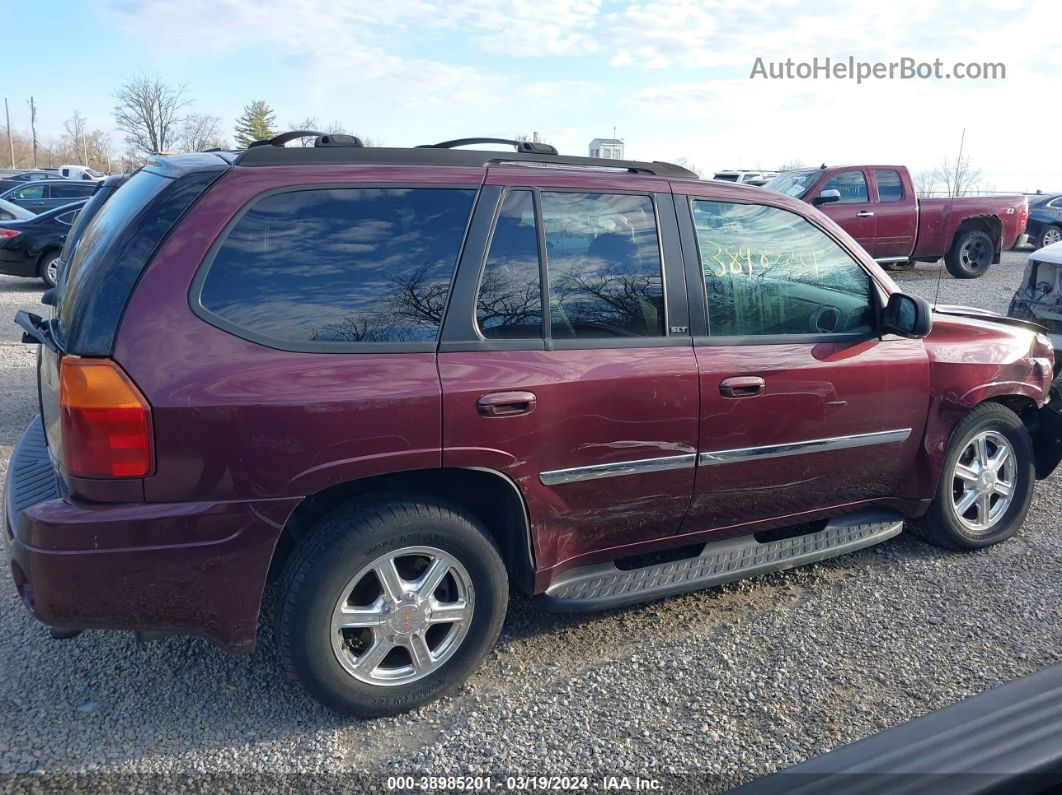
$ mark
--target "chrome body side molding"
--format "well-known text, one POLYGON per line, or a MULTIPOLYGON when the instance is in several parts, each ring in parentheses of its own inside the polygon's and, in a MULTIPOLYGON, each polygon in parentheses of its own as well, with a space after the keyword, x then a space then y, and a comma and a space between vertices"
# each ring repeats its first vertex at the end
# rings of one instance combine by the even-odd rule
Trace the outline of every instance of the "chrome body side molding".
POLYGON ((698 457, 699 466, 708 466, 745 461, 799 455, 816 452, 833 451, 866 446, 899 443, 907 440, 911 432, 911 428, 825 438, 799 442, 700 453, 698 457))
POLYGON ((686 454, 596 465, 549 471, 540 473, 539 478, 542 484, 548 486, 613 477, 681 469, 692 468, 696 465, 696 454, 686 454))

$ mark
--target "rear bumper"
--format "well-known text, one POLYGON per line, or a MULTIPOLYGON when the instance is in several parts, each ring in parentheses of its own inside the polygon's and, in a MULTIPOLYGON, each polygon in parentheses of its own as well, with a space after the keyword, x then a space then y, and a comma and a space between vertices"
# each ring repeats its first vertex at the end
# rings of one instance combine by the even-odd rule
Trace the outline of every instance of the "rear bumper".
POLYGON ((12 458, 5 490, 5 538, 15 583, 24 604, 40 622, 62 629, 114 629, 203 635, 228 651, 241 652, 253 649, 261 599, 276 540, 297 499, 226 502, 104 504, 75 501, 64 495, 49 458, 39 418, 25 430, 12 458))

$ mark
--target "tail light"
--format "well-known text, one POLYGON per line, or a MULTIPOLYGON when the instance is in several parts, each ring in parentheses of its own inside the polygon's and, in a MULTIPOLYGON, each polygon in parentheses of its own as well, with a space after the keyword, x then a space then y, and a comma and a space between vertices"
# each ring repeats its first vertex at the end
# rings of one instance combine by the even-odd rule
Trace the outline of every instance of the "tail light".
POLYGON ((144 477, 153 469, 152 423, 150 405, 117 363, 107 359, 89 359, 66 355, 60 361, 60 409, 63 457, 67 474, 81 477, 144 477))
POLYGON ((4 228, 0 228, 0 240, 4 240, 13 238, 19 235, 21 233, 18 231, 4 228))

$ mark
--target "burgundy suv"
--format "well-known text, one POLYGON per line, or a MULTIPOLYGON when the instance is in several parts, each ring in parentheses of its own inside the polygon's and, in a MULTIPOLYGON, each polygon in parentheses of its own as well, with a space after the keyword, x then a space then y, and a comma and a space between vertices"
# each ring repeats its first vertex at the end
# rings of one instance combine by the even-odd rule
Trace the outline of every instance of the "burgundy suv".
POLYGON ((27 341, 39 343, 40 418, 27 427, 12 460, 7 484, 6 537, 15 585, 30 612, 60 635, 91 628, 201 634, 234 653, 253 648, 264 587, 275 577, 282 593, 277 636, 285 664, 327 705, 364 716, 412 708, 453 688, 472 672, 500 631, 511 583, 555 610, 578 611, 620 606, 814 561, 884 541, 909 526, 927 541, 957 549, 977 549, 1010 538, 1024 521, 1034 486, 1062 456, 1059 415, 1049 396, 1054 356, 1048 339, 1029 323, 928 304, 903 293, 845 232, 804 202, 755 188, 705 180, 671 164, 562 157, 541 144, 519 144, 509 153, 455 148, 464 141, 410 149, 361 147, 357 139, 322 135, 311 148, 285 148, 284 135, 246 150, 156 158, 127 181, 88 224, 73 251, 52 319, 19 313, 27 341))

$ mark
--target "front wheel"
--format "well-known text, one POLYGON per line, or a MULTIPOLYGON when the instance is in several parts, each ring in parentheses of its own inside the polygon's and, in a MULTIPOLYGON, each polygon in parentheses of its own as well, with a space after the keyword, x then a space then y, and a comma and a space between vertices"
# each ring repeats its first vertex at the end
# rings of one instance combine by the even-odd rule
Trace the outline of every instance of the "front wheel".
POLYGON ((475 517, 445 503, 411 498, 368 504, 347 503, 324 517, 294 554, 285 571, 277 640, 286 666, 320 702, 338 711, 363 717, 376 717, 413 709, 459 686, 475 668, 498 636, 507 606, 508 578, 496 546, 475 517))
POLYGON ((1027 428, 1013 411, 999 404, 985 403, 976 407, 958 423, 946 454, 937 493, 927 513, 912 524, 912 530, 926 541, 945 548, 971 550, 999 543, 1012 537, 1023 524, 1032 499, 1035 477, 1033 449, 1027 428))
POLYGON ((980 230, 970 230, 958 235, 954 241, 951 248, 945 256, 945 264, 950 274, 956 278, 964 279, 977 278, 984 274, 991 265, 995 249, 995 244, 990 234, 980 230))

